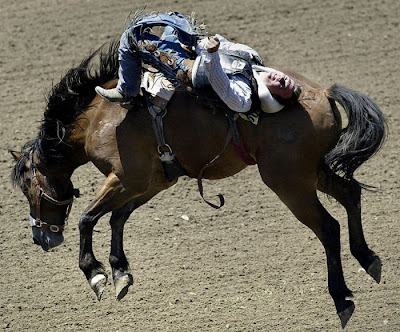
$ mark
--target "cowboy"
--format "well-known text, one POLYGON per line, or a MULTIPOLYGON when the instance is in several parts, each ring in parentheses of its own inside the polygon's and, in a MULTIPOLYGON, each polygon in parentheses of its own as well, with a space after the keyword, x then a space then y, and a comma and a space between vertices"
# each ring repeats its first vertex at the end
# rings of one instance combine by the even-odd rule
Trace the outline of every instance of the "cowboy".
MULTIPOLYGON (((262 66, 261 58, 255 50, 245 45, 231 42, 219 35, 212 37, 203 37, 198 40, 193 52, 180 42, 177 29, 167 25, 162 36, 156 40, 148 32, 144 39, 148 38, 157 49, 167 50, 173 60, 176 69, 190 74, 194 87, 201 81, 201 69, 203 69, 206 79, 223 102, 231 109, 236 112, 246 112, 250 110, 252 103, 252 89, 250 81, 249 70, 245 73, 245 62, 238 61, 233 75, 228 75, 221 59, 225 53, 241 54, 251 66, 250 72, 257 81, 258 93, 262 110, 269 113, 277 112, 284 107, 273 96, 278 96, 283 99, 288 99, 292 97, 295 87, 293 80, 281 72, 262 66), (185 59, 195 59, 193 68, 186 68, 185 59)), ((128 28, 121 37, 119 49, 119 77, 117 86, 112 89, 105 89, 101 87, 96 87, 96 92, 105 99, 114 102, 125 102, 135 97, 140 92, 141 72, 142 62, 133 45, 137 43, 132 28, 128 28)), ((174 18, 185 19, 183 15, 176 13, 170 13, 174 18)))
MULTIPOLYGON (((294 81, 286 75, 276 70, 262 66, 261 58, 255 50, 246 45, 231 42, 219 35, 210 38, 201 40, 196 48, 196 53, 203 59, 206 75, 210 84, 223 102, 231 109, 236 112, 246 112, 250 110, 252 103, 252 90, 249 76, 242 74, 228 76, 221 64, 220 53, 224 51, 233 54, 238 52, 248 54, 251 65, 251 73, 257 81, 258 93, 262 110, 268 113, 273 113, 278 111, 284 107, 272 95, 278 96, 283 99, 287 99, 291 98, 295 89, 294 81)), ((196 82, 196 62, 193 71, 193 81, 196 82)))

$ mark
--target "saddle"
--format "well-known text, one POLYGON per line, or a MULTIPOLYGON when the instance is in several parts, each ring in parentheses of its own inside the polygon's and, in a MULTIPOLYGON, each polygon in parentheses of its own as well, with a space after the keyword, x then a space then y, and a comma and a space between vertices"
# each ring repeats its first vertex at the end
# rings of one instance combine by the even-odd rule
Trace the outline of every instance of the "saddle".
MULTIPOLYGON (((148 110, 152 117, 153 128, 156 138, 158 144, 157 148, 166 178, 170 181, 176 180, 179 176, 186 175, 185 171, 181 166, 174 154, 171 147, 167 143, 164 134, 163 119, 167 112, 166 106, 173 95, 175 91, 173 84, 167 80, 163 74, 157 71, 146 71, 143 77, 141 84, 142 94, 147 105, 148 110)), ((247 152, 244 147, 243 143, 240 139, 236 124, 236 118, 233 111, 227 111, 227 115, 229 122, 229 130, 222 151, 212 160, 201 168, 198 177, 198 188, 201 196, 206 203, 212 207, 218 209, 224 205, 224 197, 220 194, 216 196, 219 198, 219 205, 213 204, 204 198, 204 194, 202 180, 203 173, 205 169, 213 165, 231 142, 235 151, 242 160, 250 165, 257 164, 247 152)))

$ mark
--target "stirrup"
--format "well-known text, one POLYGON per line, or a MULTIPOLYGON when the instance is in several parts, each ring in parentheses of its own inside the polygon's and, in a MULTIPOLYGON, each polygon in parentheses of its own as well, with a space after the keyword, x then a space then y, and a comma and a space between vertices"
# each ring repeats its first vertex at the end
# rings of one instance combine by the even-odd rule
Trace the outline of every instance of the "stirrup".
POLYGON ((128 109, 128 110, 133 108, 136 104, 135 97, 132 97, 125 101, 121 102, 120 101, 120 106, 126 109, 128 109))

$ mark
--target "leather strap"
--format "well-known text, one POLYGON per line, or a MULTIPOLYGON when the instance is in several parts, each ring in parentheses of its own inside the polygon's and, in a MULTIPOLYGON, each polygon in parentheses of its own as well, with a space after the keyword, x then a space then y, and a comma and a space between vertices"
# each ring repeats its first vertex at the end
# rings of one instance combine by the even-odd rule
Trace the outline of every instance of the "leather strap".
POLYGON ((161 108, 153 105, 151 101, 147 92, 143 88, 143 95, 145 99, 150 115, 151 113, 152 119, 153 128, 156 138, 157 144, 158 144, 157 148, 161 162, 163 167, 164 173, 168 181, 172 181, 182 175, 186 174, 185 170, 181 166, 173 153, 171 148, 166 142, 164 134, 163 119, 167 112, 165 108, 161 108))
POLYGON ((39 227, 46 228, 55 233, 64 231, 66 223, 70 213, 74 198, 74 194, 70 199, 59 201, 46 194, 41 187, 37 178, 36 171, 36 166, 33 160, 33 149, 30 153, 30 158, 32 174, 31 180, 36 189, 36 215, 35 222, 34 226, 39 227), (67 205, 66 214, 64 220, 64 224, 60 225, 54 225, 46 223, 41 220, 41 202, 42 198, 53 204, 58 206, 62 206, 67 205))

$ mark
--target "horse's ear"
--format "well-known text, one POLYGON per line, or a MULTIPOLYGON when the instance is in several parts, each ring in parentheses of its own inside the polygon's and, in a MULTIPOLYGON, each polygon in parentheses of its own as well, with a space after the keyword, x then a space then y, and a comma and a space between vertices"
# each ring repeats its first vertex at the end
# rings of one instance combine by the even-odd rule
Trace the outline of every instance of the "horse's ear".
POLYGON ((9 150, 9 151, 13 157, 15 161, 17 161, 21 158, 22 154, 19 152, 11 150, 9 150))

